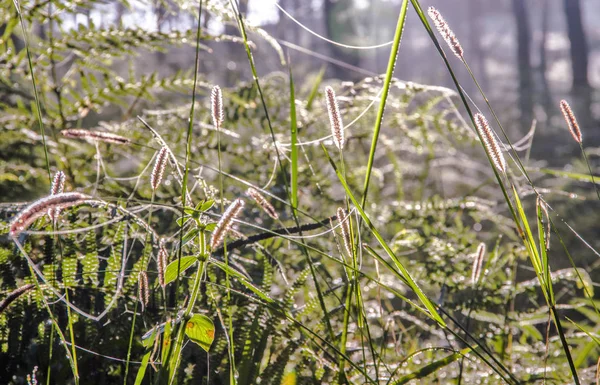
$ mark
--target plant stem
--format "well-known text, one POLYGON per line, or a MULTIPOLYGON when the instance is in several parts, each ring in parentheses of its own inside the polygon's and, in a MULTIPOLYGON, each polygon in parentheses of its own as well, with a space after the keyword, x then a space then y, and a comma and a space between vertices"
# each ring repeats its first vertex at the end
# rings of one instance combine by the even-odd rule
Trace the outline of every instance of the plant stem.
POLYGON ((554 305, 551 305, 550 308, 552 312, 560 339, 568 361, 575 385, 579 385, 580 383, 575 366, 570 351, 568 344, 565 337, 564 333, 557 310, 554 305))

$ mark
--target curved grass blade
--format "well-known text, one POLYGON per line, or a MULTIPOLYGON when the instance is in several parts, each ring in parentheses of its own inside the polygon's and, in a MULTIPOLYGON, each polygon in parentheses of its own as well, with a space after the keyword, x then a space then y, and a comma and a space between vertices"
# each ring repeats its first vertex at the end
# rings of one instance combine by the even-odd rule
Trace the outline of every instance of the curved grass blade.
POLYGON ((409 286, 429 312, 429 316, 443 327, 446 327, 445 323, 435 308, 434 304, 430 300, 423 292, 417 284, 412 278, 409 273, 374 226, 352 193, 343 176, 333 161, 324 145, 321 144, 322 148, 346 192, 346 193, 357 209, 361 217, 369 229, 392 260, 400 272, 404 277, 409 286))
POLYGON ((427 365, 416 371, 411 373, 404 376, 391 384, 395 385, 400 385, 405 384, 413 380, 425 378, 425 377, 450 364, 469 353, 472 349, 467 347, 458 352, 456 352, 448 356, 433 362, 427 365))

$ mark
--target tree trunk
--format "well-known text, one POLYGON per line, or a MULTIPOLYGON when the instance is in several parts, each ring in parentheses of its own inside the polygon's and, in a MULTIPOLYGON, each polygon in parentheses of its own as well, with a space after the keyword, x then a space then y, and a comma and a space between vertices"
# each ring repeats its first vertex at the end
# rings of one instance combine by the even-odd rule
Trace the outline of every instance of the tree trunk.
MULTIPOLYGON (((344 39, 344 36, 354 35, 355 29, 354 23, 344 19, 352 6, 353 0, 324 0, 323 3, 324 20, 328 39, 339 41, 348 41, 351 39, 344 39)), ((356 50, 350 50, 329 43, 330 51, 330 56, 349 64, 358 66, 360 58, 356 50)), ((328 67, 331 69, 335 69, 335 73, 329 74, 333 77, 338 77, 347 80, 353 80, 357 77, 355 73, 340 67, 328 67)))
POLYGON ((541 101, 547 116, 550 117, 556 109, 552 102, 552 97, 547 75, 547 39, 549 27, 550 11, 549 5, 547 0, 543 0, 541 5, 542 11, 541 37, 539 49, 540 60, 539 69, 539 77, 541 85, 541 89, 543 94, 541 97, 541 101))
POLYGON ((514 15, 516 24, 517 36, 517 57, 519 77, 519 95, 520 117, 521 126, 525 129, 530 126, 533 118, 533 85, 530 54, 531 36, 529 25, 529 16, 525 0, 513 0, 512 2, 514 15))
MULTIPOLYGON (((591 109, 591 89, 588 78, 588 62, 589 52, 581 14, 580 0, 564 0, 564 6, 567 25, 568 35, 570 42, 570 50, 572 74, 572 87, 571 91, 573 99, 571 104, 576 111, 579 122, 583 129, 590 126, 592 122, 591 109)), ((598 133, 593 139, 597 145, 598 133)), ((590 134, 593 130, 587 130, 590 134)))
POLYGON ((489 92, 489 78, 488 78, 485 66, 485 57, 486 57, 481 44, 481 40, 483 36, 482 21, 482 6, 483 0, 474 1, 468 0, 466 5, 468 18, 471 22, 467 23, 469 32, 469 56, 473 58, 475 64, 473 69, 483 89, 487 92, 489 92))

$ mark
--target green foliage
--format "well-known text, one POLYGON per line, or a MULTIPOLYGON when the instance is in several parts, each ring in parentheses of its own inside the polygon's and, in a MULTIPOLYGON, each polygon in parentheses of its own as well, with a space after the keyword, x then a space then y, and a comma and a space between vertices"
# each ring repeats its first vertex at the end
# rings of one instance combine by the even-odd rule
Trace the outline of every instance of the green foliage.
MULTIPOLYGON (((538 248, 548 235, 524 180, 514 180, 520 225, 516 225, 475 146, 478 139, 456 108, 458 97, 452 90, 381 77, 335 86, 345 123, 362 116, 346 130, 347 147, 337 176, 317 142, 330 133, 321 93, 322 71, 314 84, 299 87, 289 75, 275 72, 254 81, 223 88, 225 127, 218 135, 211 124, 208 74, 200 73, 189 144, 184 139, 191 107, 187 96, 193 85, 190 67, 170 75, 142 71, 139 65, 150 51, 168 55, 172 46, 190 46, 208 54, 223 42, 242 43, 238 37, 200 33, 201 45, 195 45, 195 29, 162 33, 121 26, 64 25, 76 6, 92 8, 93 2, 48 2, 61 15, 50 18, 41 5, 22 4, 25 23, 53 28, 54 32, 27 36, 41 101, 51 171, 63 170, 67 176, 66 191, 82 191, 100 201, 64 210, 55 224, 44 216, 31 226, 32 233, 0 238, 0 289, 4 298, 27 282, 40 286, 16 299, 0 315, 0 361, 7 363, 0 376, 21 384, 37 364, 39 382, 68 383, 74 379, 66 353, 76 344, 78 372, 98 383, 166 383, 170 371, 177 383, 298 384, 445 382, 458 378, 458 362, 463 356, 463 383, 512 381, 562 383, 571 381, 559 334, 545 335, 553 305, 568 314, 577 326, 562 321, 583 379, 590 376, 599 348, 587 338, 598 331, 600 317, 595 309, 593 271, 560 264, 563 253, 555 239, 551 251, 538 248), (222 207, 242 195, 249 186, 259 187, 281 216, 276 222, 250 199, 223 245, 207 256, 204 235, 216 231, 222 207), (354 196, 360 199, 366 170, 372 177, 365 205, 350 205, 357 240, 356 256, 346 256, 332 216, 354 196), (123 135, 132 141, 128 146, 63 138, 60 130, 81 127, 123 135), (172 152, 160 187, 152 191, 149 182, 155 152, 166 144, 172 152), (475 250, 481 241, 489 247, 480 281, 475 286, 470 279, 475 250), (163 241, 168 253, 164 290, 158 283, 157 252, 163 241), (187 144, 190 148, 188 202, 182 208, 181 189, 187 144), (373 106, 384 81, 388 90, 385 119, 373 106), (377 151, 368 152, 374 121, 380 128, 377 151), (148 275, 148 303, 138 278, 141 271, 148 275), (302 232, 294 227, 321 221, 326 225, 302 232), (217 160, 221 156, 224 189, 219 191, 217 160), (197 344, 182 344, 180 356, 175 357, 179 335, 197 344), (44 281, 34 274, 24 255, 41 270, 44 281), (348 329, 345 349, 339 348, 344 328, 348 329), (198 301, 188 303, 198 283, 198 301), (517 229, 525 227, 526 244, 517 229), (157 132, 150 132, 136 115, 157 132), (258 234, 260 242, 245 241, 258 234), (237 373, 229 372, 234 358, 237 373), (265 102, 270 121, 260 105, 265 102)), ((6 235, 12 215, 49 191, 29 67, 12 0, 0 0, 0 6, 11 11, 0 19, 2 52, 0 71, 0 191, 5 202, 0 209, 0 232, 6 235)), ((580 173, 531 168, 535 181, 552 192, 553 182, 545 174, 587 181, 580 173)), ((233 23, 236 16, 219 2, 209 2, 205 11, 233 23)), ((162 5, 197 17, 197 3, 166 2, 162 5)), ((260 30, 252 28, 258 38, 266 38, 280 55, 279 47, 260 30)))

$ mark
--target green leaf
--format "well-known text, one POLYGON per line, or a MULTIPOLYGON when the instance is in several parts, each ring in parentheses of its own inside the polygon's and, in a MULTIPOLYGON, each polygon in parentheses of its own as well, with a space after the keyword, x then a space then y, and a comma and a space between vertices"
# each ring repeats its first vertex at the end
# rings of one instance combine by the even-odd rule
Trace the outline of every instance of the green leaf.
POLYGON ((215 202, 214 200, 209 200, 205 202, 204 202, 201 204, 199 209, 197 208, 198 210, 203 212, 207 211, 211 208, 212 208, 215 202))
POLYGON ((195 228, 191 230, 182 237, 181 246, 184 246, 197 236, 200 231, 200 229, 199 228, 195 228))
POLYGON ((193 217, 196 213, 196 210, 192 208, 188 207, 187 207, 185 208, 184 209, 184 213, 188 215, 193 217))
POLYGON ((168 265, 165 272, 165 285, 170 283, 177 279, 178 271, 179 267, 179 274, 181 274, 186 270, 192 266, 198 259, 194 256, 187 256, 182 258, 179 260, 175 260, 168 265))
POLYGON ((133 384, 137 385, 141 385, 144 378, 145 374, 149 361, 152 352, 150 349, 143 357, 140 367, 136 376, 135 383, 133 384))
POLYGON ((188 337, 193 342, 199 345, 207 352, 208 352, 214 339, 215 329, 213 321, 209 318, 203 315, 195 314, 186 322, 185 332, 188 337))
POLYGON ((297 376, 295 371, 291 371, 284 375, 283 379, 282 377, 281 385, 296 385, 297 383, 297 376))

